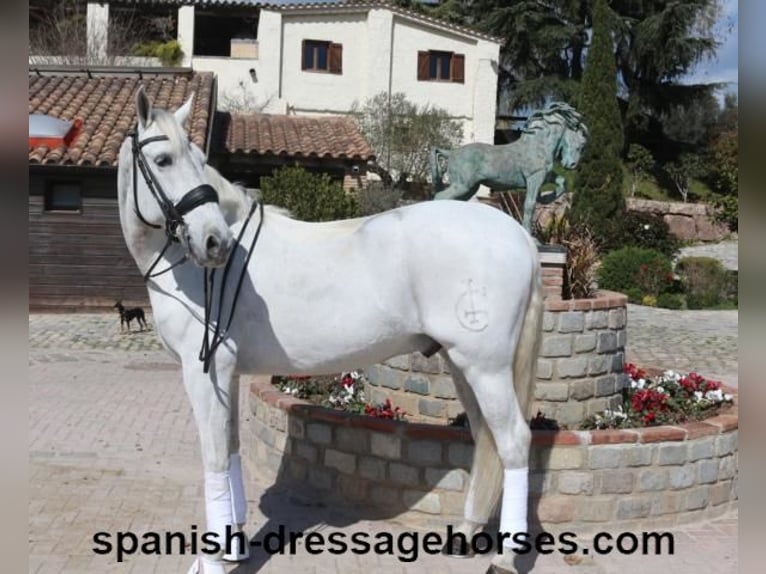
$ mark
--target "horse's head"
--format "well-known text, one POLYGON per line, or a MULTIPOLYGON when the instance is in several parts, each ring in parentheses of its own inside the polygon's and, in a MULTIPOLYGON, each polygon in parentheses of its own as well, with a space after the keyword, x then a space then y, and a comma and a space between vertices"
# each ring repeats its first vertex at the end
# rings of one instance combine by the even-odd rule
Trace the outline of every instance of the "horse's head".
POLYGON ((587 140, 587 132, 582 125, 576 129, 566 128, 562 136, 560 145, 561 153, 561 165, 567 169, 574 169, 577 165, 580 159, 583 148, 587 140))
POLYGON ((225 264, 233 244, 233 236, 225 220, 218 202, 218 194, 205 177, 206 158, 202 150, 190 141, 182 126, 191 111, 193 95, 175 113, 153 108, 143 89, 139 89, 136 98, 138 125, 132 143, 132 171, 131 192, 136 213, 143 224, 154 228, 164 228, 169 237, 180 242, 193 260, 201 266, 215 267, 225 264))
POLYGON ((559 140, 556 152, 559 153, 562 166, 567 169, 573 169, 577 166, 589 133, 587 127, 583 122, 581 114, 568 104, 561 102, 552 102, 542 111, 542 115, 546 118, 550 125, 557 125, 559 130, 559 140))

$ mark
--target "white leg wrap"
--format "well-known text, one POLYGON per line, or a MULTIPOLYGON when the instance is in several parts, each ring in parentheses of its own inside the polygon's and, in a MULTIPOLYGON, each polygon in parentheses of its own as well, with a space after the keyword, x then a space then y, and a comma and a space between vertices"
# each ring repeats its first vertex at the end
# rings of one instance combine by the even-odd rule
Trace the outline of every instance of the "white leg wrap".
POLYGON ((245 524, 247 517, 247 506, 242 477, 241 458, 238 453, 230 456, 230 461, 229 482, 232 498, 232 509, 235 524, 245 524))
MULTIPOLYGON (((504 484, 500 522, 500 531, 512 534, 519 532, 527 532, 528 477, 528 467, 517 469, 504 469, 504 484)), ((512 548, 516 546, 510 538, 506 538, 502 544, 507 548, 512 548)))
POLYGON ((205 493, 207 528, 208 531, 217 533, 219 543, 225 544, 226 526, 233 524, 232 507, 232 498, 229 483, 229 472, 205 472, 205 493))

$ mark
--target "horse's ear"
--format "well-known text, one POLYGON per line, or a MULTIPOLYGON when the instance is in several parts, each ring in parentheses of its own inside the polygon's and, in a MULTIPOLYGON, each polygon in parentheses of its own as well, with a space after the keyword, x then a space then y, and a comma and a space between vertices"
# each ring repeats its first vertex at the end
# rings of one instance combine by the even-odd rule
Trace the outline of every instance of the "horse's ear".
POLYGON ((144 91, 143 86, 140 86, 136 94, 136 110, 139 124, 141 128, 145 129, 149 124, 151 120, 152 105, 145 92, 144 91))
POLYGON ((174 115, 179 124, 183 127, 186 120, 190 114, 194 97, 194 92, 192 92, 188 98, 182 106, 175 111, 174 115))

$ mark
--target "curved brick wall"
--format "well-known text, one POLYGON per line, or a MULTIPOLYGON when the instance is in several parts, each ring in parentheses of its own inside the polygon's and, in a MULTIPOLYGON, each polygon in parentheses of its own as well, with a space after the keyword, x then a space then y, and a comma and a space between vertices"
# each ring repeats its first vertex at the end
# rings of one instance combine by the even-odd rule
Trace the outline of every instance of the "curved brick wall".
MULTIPOLYGON (((252 436, 242 441, 251 474, 274 482, 296 496, 327 503, 369 508, 371 512, 419 526, 442 526, 461 518, 473 447, 469 431, 461 428, 387 421, 318 407, 280 393, 267 380, 259 379, 250 384, 249 407, 253 415, 246 429, 252 436)), ((548 530, 577 528, 581 532, 609 525, 624 528, 657 528, 723 514, 737 501, 738 421, 736 406, 724 413, 700 423, 617 431, 534 431, 530 465, 530 525, 539 522, 548 530)))
POLYGON ((622 391, 628 380, 624 372, 624 352, 626 343, 627 297, 620 293, 601 291, 595 299, 546 300, 543 322, 543 336, 539 357, 533 407, 533 412, 542 411, 545 415, 570 428, 576 428, 586 416, 620 405, 622 391))
MULTIPOLYGON (((555 419, 561 424, 574 429, 586 416, 621 403, 621 392, 628 379, 623 374, 626 337, 627 297, 618 293, 603 291, 594 299, 566 300, 546 300, 543 324, 543 336, 538 364, 533 412, 542 411, 547 417, 555 419)), ((438 354, 428 359, 419 353, 392 358, 384 363, 365 368, 369 383, 365 391, 372 402, 379 403, 388 398, 407 412, 410 420, 440 424, 462 412, 447 366, 438 354)))

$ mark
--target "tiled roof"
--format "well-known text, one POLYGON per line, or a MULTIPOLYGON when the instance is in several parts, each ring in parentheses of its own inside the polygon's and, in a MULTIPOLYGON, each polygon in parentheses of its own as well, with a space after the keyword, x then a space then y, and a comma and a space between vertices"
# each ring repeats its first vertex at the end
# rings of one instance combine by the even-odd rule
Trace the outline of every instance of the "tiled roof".
POLYGON ((265 156, 304 157, 338 159, 349 159, 367 161, 374 158, 372 148, 360 133, 352 119, 346 117, 328 116, 294 116, 270 114, 254 114, 250 115, 232 114, 221 114, 222 137, 226 152, 265 156))
POLYGON ((112 167, 117 165, 119 150, 127 133, 135 126, 135 92, 141 84, 156 107, 176 110, 191 93, 195 93, 193 109, 186 126, 193 142, 206 149, 215 91, 215 78, 213 73, 164 73, 150 72, 142 73, 143 79, 137 74, 113 73, 88 73, 51 72, 29 73, 29 114, 40 113, 66 120, 81 118, 83 122, 79 134, 67 149, 64 145, 53 148, 42 146, 29 148, 29 164, 112 167))

